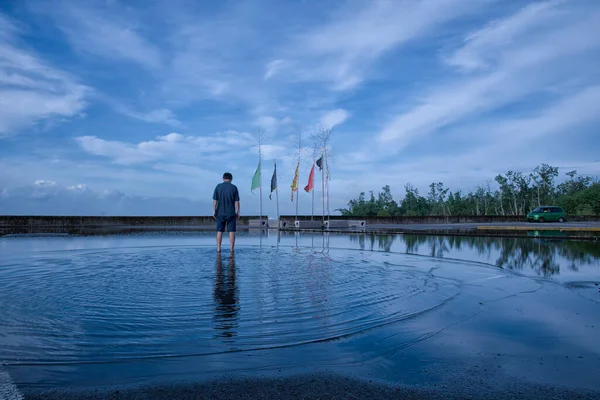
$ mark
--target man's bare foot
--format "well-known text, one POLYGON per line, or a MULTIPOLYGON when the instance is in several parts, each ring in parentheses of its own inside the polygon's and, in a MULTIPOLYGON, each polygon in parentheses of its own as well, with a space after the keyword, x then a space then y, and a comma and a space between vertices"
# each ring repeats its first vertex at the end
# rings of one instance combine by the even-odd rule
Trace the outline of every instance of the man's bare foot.
POLYGON ((217 248, 217 253, 220 253, 221 251, 221 249, 219 248, 217 248))

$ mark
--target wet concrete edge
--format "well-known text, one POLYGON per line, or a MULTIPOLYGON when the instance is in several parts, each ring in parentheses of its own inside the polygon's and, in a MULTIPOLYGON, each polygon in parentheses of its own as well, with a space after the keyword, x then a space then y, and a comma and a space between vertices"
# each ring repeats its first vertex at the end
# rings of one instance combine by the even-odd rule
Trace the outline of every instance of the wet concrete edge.
POLYGON ((294 399, 367 399, 371 400, 388 399, 425 400, 454 399, 528 399, 545 400, 574 398, 581 399, 600 399, 600 391, 595 391, 514 381, 483 381, 470 377, 453 377, 452 384, 442 384, 434 386, 418 386, 396 385, 324 372, 275 378, 237 377, 228 377, 200 382, 183 382, 158 385, 142 385, 133 387, 86 389, 65 388, 48 391, 40 390, 26 390, 23 398, 34 400, 42 399, 51 400, 92 399, 96 400, 113 399, 145 399, 150 400, 175 399, 212 399, 216 400, 243 399, 281 400, 294 399))

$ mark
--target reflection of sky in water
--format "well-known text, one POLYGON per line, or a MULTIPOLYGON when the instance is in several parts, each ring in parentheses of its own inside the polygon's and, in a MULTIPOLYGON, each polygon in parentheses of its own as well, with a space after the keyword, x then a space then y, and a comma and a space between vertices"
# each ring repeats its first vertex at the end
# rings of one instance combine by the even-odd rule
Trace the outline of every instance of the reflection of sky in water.
POLYGON ((177 377, 228 372, 302 371, 324 368, 392 381, 417 379, 416 369, 427 363, 430 371, 459 359, 462 364, 496 362, 497 354, 503 354, 502 370, 515 376, 578 384, 591 377, 600 352, 598 337, 600 292, 592 285, 600 279, 598 244, 578 242, 545 242, 535 239, 410 236, 276 234, 273 230, 261 238, 254 233, 239 233, 235 258, 226 251, 217 258, 212 234, 182 233, 76 237, 0 237, 0 304, 0 361, 6 362, 15 382, 66 385, 74 382, 137 383, 157 375, 177 377), (551 277, 550 281, 522 278, 495 266, 534 277, 551 277), (128 363, 113 363, 108 370, 105 363, 128 359, 128 363), (561 363, 539 363, 540 357, 561 363), (552 282, 568 282, 563 287, 552 282))

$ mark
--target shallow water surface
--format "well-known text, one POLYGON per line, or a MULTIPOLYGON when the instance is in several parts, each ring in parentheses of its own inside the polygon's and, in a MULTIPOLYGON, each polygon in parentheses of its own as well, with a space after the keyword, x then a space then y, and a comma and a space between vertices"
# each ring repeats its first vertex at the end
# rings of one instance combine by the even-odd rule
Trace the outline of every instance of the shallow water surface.
POLYGON ((419 382, 426 378, 419 372, 424 363, 430 364, 426 380, 441 379, 448 364, 466 366, 492 363, 503 353, 502 373, 541 381, 552 379, 577 387, 599 387, 590 372, 600 365, 600 342, 596 340, 600 327, 600 275, 598 243, 550 242, 534 239, 501 239, 419 236, 319 235, 270 233, 239 233, 235 256, 226 251, 216 254, 213 235, 192 233, 149 234, 78 237, 0 237, 0 362, 21 387, 134 384, 167 379, 189 379, 225 373, 256 373, 327 369, 394 382, 419 382), (533 362, 546 356, 546 363, 533 362))
POLYGON ((4 334, 4 361, 13 364, 40 363, 103 362, 135 358, 170 357, 283 347, 335 339, 418 315, 440 305, 460 291, 456 282, 428 275, 434 264, 424 265, 422 259, 412 266, 391 266, 386 263, 333 251, 327 254, 283 248, 241 248, 235 256, 216 254, 212 247, 180 247, 86 250, 68 253, 55 252, 28 260, 28 265, 16 261, 2 268, 2 276, 6 282, 1 298, 5 306, 0 328, 4 334))

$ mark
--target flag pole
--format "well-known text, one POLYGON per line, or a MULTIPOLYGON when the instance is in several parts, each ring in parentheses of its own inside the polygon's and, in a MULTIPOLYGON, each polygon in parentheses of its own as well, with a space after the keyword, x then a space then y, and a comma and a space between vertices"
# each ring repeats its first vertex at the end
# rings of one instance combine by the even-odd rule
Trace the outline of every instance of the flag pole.
MULTIPOLYGON (((298 220, 298 203, 299 193, 299 189, 295 190, 297 191, 296 198, 296 220, 298 220)), ((300 164, 301 163, 298 163, 298 167, 300 164)), ((299 179, 298 180, 299 182, 299 179)))
POLYGON ((259 142, 259 226, 263 227, 262 226, 262 177, 261 156, 261 145, 259 142))
POLYGON ((325 161, 324 163, 327 170, 326 183, 327 206, 327 217, 328 221, 330 220, 330 216, 329 197, 329 178, 330 180, 329 174, 328 157, 327 153, 327 149, 325 149, 325 161))
MULTIPOLYGON (((299 133, 298 150, 298 164, 297 168, 299 173, 300 166, 301 156, 301 133, 299 133)), ((299 176, 298 178, 296 200, 296 220, 298 220, 298 215, 299 195, 299 176)))
POLYGON ((326 184, 327 200, 327 217, 328 221, 330 220, 330 216, 329 199, 329 179, 327 176, 326 180, 326 184))
MULTIPOLYGON (((312 198, 312 206, 311 217, 311 221, 315 220, 314 219, 314 212, 315 198, 314 191, 315 193, 314 186, 314 174, 313 176, 313 181, 312 198)), ((313 169, 314 167, 315 162, 313 159, 313 169)))
MULTIPOLYGON (((322 176, 322 197, 323 215, 323 222, 325 222, 325 192, 324 194, 325 188, 325 183, 324 178, 325 168, 321 168, 322 176)), ((322 166, 325 167, 325 165, 322 166)), ((324 159, 323 161, 325 161, 324 159)))
POLYGON ((278 185, 276 171, 276 159, 275 162, 275 174, 276 184, 277 182, 275 189, 276 194, 277 220, 279 221, 280 214, 279 209, 279 204, 278 189, 278 185))

